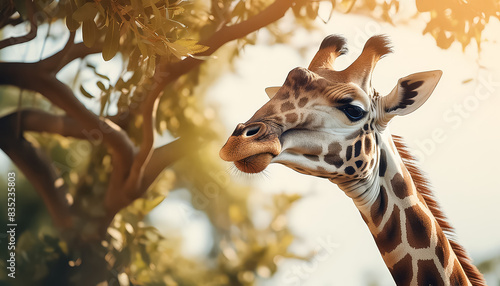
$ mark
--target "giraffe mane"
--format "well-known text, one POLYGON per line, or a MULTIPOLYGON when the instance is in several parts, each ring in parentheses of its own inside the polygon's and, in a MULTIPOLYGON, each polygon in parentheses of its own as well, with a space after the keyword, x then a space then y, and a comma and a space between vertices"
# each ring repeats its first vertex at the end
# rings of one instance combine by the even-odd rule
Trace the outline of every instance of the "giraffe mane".
POLYGON ((426 179, 425 175, 418 166, 416 158, 411 154, 409 149, 405 143, 402 137, 396 135, 392 135, 393 140, 405 166, 408 170, 412 178, 417 190, 422 196, 432 214, 433 214, 448 240, 462 267, 469 280, 473 286, 487 286, 486 281, 475 265, 473 265, 471 260, 463 246, 458 243, 455 235, 455 231, 442 211, 431 190, 429 181, 426 179))

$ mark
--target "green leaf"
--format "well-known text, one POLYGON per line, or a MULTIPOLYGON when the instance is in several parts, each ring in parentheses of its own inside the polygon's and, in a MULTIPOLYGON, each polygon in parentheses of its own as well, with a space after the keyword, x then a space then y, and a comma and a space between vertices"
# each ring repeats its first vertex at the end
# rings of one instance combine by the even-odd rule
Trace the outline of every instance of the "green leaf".
POLYGON ((313 20, 318 16, 319 7, 319 3, 317 2, 310 2, 306 7, 306 12, 308 17, 313 20))
POLYGON ((67 17, 66 18, 66 25, 69 30, 73 32, 74 31, 75 31, 80 27, 80 23, 73 18, 72 16, 76 8, 74 5, 73 1, 67 1, 65 7, 67 17))
POLYGON ((96 40, 97 36, 97 27, 93 19, 89 19, 91 20, 86 20, 83 22, 82 33, 84 45, 88 47, 92 47, 94 44, 96 40))
POLYGON ((86 21, 91 20, 93 21, 98 11, 97 7, 96 7, 95 3, 91 2, 87 2, 76 10, 73 14, 73 19, 79 22, 83 22, 86 21))
POLYGON ((150 254, 148 252, 145 246, 146 245, 139 245, 139 250, 141 254, 143 261, 147 264, 145 265, 149 265, 151 262, 150 254))
POLYGON ((161 14, 159 10, 156 6, 157 5, 151 5, 151 7, 154 17, 152 17, 152 23, 155 30, 163 29, 162 25, 161 24, 161 18, 162 20, 161 14))
POLYGON ((102 54, 104 61, 108 61, 113 58, 116 54, 119 48, 120 34, 120 24, 118 23, 113 19, 112 19, 109 26, 105 37, 102 54))
POLYGON ((91 99, 95 97, 92 95, 87 91, 85 89, 82 84, 80 87, 80 91, 82 94, 84 96, 88 98, 92 98, 91 99))
POLYGON ((136 71, 135 70, 132 76, 126 83, 130 85, 137 85, 141 79, 142 77, 142 72, 139 70, 136 71))
POLYGON ((180 59, 187 56, 189 53, 189 49, 181 45, 179 45, 175 43, 166 43, 167 46, 174 56, 180 59))
POLYGON ((95 84, 100 88, 98 89, 101 89, 103 91, 107 91, 107 89, 104 84, 103 82, 99 81, 95 84))
POLYGON ((140 51, 144 58, 148 57, 149 56, 148 51, 147 44, 146 46, 145 41, 139 38, 137 40, 137 46, 138 46, 140 51))
POLYGON ((183 39, 179 40, 178 40, 173 43, 169 43, 167 42, 166 44, 173 55, 180 59, 187 56, 191 56, 194 54, 200 53, 206 51, 209 47, 197 44, 197 41, 193 40, 183 39))
POLYGON ((184 39, 180 39, 176 41, 173 43, 181 45, 188 48, 189 49, 191 54, 194 54, 203 52, 209 49, 209 47, 198 44, 196 40, 184 39))

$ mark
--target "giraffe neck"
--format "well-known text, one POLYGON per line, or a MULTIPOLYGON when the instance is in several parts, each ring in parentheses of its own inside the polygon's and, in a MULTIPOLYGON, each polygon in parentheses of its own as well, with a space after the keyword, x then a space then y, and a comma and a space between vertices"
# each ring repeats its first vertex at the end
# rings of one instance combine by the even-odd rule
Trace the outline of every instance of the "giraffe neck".
POLYGON ((379 139, 379 164, 372 176, 362 180, 340 183, 339 187, 347 193, 353 200, 370 230, 382 256, 397 285, 471 285, 450 243, 441 227, 422 196, 417 189, 407 168, 404 164, 390 136, 379 139))

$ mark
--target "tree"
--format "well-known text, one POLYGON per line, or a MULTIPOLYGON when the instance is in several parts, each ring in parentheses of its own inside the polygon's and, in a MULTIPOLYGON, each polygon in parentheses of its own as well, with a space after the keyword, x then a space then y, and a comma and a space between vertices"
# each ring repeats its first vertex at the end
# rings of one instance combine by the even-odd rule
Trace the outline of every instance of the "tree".
MULTIPOLYGON (((15 26, 27 26, 29 33, 4 38, 0 43, 4 58, 18 45, 42 40, 37 61, 0 61, 0 84, 6 86, 2 91, 2 116, 0 120, 0 146, 39 194, 57 230, 35 236, 23 229, 18 241, 18 271, 29 274, 15 281, 32 285, 91 285, 106 281, 111 285, 131 283, 136 284, 197 285, 201 281, 213 281, 214 285, 253 284, 255 273, 264 277, 276 272, 275 255, 288 256, 287 249, 294 237, 286 227, 278 223, 297 196, 276 196, 272 204, 274 225, 265 230, 256 230, 251 222, 246 205, 247 187, 230 185, 214 151, 213 143, 220 128, 216 113, 199 100, 209 84, 225 70, 243 47, 256 41, 255 31, 266 27, 278 42, 285 42, 293 29, 300 27, 313 28, 320 6, 318 1, 255 0, 249 1, 84 1, 20 1, 2 1, 0 26, 6 35, 15 26), (212 268, 183 257, 176 248, 180 244, 161 237, 157 230, 143 223, 146 214, 162 201, 168 191, 182 187, 190 190, 194 206, 206 212, 215 230, 217 242, 212 249, 212 268), (288 31, 278 29, 275 23, 289 10, 293 10, 294 24, 288 31), (115 67, 117 78, 99 71, 105 64, 98 57, 115 67), (180 137, 160 147, 155 146, 155 136, 180 137), (61 46, 53 54, 45 55, 46 43, 61 46), (242 237, 234 237, 230 227, 237 227, 242 237), (61 35, 52 34, 51 29, 65 30, 61 35), (46 31, 45 39, 37 34, 43 27, 46 31), (238 249, 236 258, 229 257, 234 248, 238 249), (81 35, 82 42, 74 41, 81 35), (220 60, 212 58, 215 52, 220 60)), ((458 40, 465 48, 473 38, 479 46, 481 32, 490 17, 499 17, 498 1, 490 0, 482 4, 449 2, 437 5, 416 1, 419 12, 432 12, 426 30, 435 37, 438 45, 445 49, 458 40)), ((399 2, 355 1, 332 1, 329 8, 346 12, 365 12, 389 21, 399 8, 399 2)))

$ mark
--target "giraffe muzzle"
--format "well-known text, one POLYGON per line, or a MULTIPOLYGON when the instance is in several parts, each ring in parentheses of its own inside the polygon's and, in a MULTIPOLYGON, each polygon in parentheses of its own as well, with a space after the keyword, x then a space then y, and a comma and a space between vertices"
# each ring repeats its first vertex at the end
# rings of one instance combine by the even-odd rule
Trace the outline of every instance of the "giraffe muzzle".
POLYGON ((281 146, 278 134, 276 134, 272 128, 261 122, 254 122, 247 124, 238 124, 234 132, 220 151, 219 155, 224 161, 234 162, 238 169, 246 173, 257 173, 263 171, 271 162, 271 160, 281 152, 281 146))

